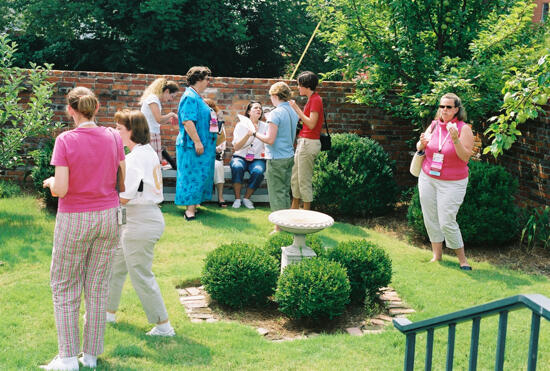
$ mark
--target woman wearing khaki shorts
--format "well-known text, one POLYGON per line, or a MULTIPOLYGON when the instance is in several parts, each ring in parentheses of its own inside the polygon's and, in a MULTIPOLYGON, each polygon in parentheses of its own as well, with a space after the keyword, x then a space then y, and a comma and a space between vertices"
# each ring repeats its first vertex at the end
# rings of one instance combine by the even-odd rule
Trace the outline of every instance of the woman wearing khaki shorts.
POLYGON ((304 124, 298 135, 297 143, 291 179, 291 187, 293 198, 291 208, 298 209, 301 199, 303 203, 303 209, 310 210, 313 199, 312 177, 315 160, 321 149, 320 136, 324 120, 323 102, 319 94, 315 92, 318 82, 318 78, 313 72, 305 71, 298 76, 297 80, 299 88, 299 93, 302 97, 307 95, 308 99, 303 112, 292 99, 289 103, 304 124))

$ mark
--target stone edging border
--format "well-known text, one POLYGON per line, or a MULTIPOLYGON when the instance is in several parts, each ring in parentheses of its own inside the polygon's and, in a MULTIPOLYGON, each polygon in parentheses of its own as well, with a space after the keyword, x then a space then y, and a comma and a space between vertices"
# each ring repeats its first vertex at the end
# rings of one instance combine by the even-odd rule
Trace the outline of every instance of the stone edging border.
MULTIPOLYGON (((365 334, 372 334, 381 333, 386 325, 390 324, 393 318, 399 318, 415 312, 415 310, 406 306, 393 288, 389 287, 380 288, 380 293, 379 298, 383 303, 386 309, 383 313, 363 321, 359 327, 351 327, 345 329, 347 333, 353 336, 361 336, 365 334)), ((189 287, 177 290, 180 297, 180 301, 183 306, 192 323, 201 323, 205 322, 209 323, 221 321, 209 306, 210 298, 204 289, 204 285, 198 287, 189 287)), ((316 332, 311 334, 291 339, 280 339, 272 341, 291 340, 319 336, 316 332)), ((262 328, 257 328, 258 334, 265 336, 269 334, 269 330, 262 328)))

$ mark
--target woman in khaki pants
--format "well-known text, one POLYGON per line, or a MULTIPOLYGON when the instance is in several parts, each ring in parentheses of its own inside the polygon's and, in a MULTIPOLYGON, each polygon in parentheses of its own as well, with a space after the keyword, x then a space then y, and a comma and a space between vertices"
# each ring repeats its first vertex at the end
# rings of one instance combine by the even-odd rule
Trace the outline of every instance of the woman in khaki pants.
POLYGON ((323 102, 319 94, 315 92, 318 82, 318 78, 313 72, 305 71, 297 77, 300 96, 307 96, 308 100, 303 111, 296 105, 295 101, 291 100, 289 104, 296 112, 303 123, 303 127, 300 131, 298 135, 293 169, 291 178, 292 202, 291 208, 298 209, 301 199, 304 210, 310 210, 313 199, 312 177, 315 160, 321 149, 320 136, 324 120, 323 102))
POLYGON ((155 151, 149 144, 150 137, 149 130, 145 117, 141 112, 124 110, 116 113, 115 118, 117 128, 124 143, 131 151, 126 158, 127 165, 126 170, 125 191, 119 194, 121 203, 126 205, 127 213, 127 223, 123 228, 120 247, 115 254, 112 274, 109 284, 109 295, 107 305, 107 322, 115 322, 115 313, 118 308, 124 282, 128 274, 145 311, 149 322, 157 325, 146 335, 159 336, 174 336, 175 332, 170 323, 160 290, 152 270, 154 244, 161 238, 165 225, 163 217, 158 205, 163 199, 160 163, 155 151))

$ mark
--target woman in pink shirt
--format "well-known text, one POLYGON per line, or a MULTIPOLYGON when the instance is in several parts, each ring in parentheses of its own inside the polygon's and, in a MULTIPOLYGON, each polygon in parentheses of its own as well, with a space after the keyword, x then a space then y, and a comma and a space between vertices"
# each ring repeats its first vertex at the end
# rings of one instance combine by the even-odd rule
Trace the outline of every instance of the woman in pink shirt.
POLYGON ((425 132, 421 134, 420 140, 417 144, 417 151, 425 150, 426 156, 423 162, 418 184, 421 205, 425 226, 432 246, 433 254, 432 262, 441 260, 443 240, 447 247, 454 250, 459 260, 460 268, 464 270, 471 270, 464 253, 464 245, 459 226, 456 221, 456 216, 465 196, 468 182, 468 162, 471 156, 474 143, 473 133, 469 125, 465 124, 466 113, 459 97, 452 93, 448 93, 442 96, 436 118, 425 132))
POLYGON ((67 94, 67 111, 74 121, 75 128, 59 135, 56 139, 51 162, 55 167, 55 176, 44 180, 44 187, 50 188, 52 194, 59 197, 58 210, 56 218, 50 274, 55 319, 58 336, 58 355, 48 364, 40 367, 47 370, 79 370, 78 360, 85 366, 95 368, 97 364, 97 355, 103 353, 106 305, 112 258, 119 239, 119 226, 117 221, 118 193, 116 189, 117 171, 120 165, 123 176, 125 167, 123 146, 120 136, 115 130, 98 126, 94 121, 100 103, 92 91, 83 87, 76 87, 67 94), (77 360, 80 351, 79 312, 81 297, 83 290, 86 308, 83 332, 83 356, 77 360))

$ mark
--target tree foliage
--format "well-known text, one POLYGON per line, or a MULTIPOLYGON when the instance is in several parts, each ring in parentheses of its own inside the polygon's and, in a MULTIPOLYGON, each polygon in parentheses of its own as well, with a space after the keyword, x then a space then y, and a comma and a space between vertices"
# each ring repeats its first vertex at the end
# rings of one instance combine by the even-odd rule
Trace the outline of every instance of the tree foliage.
POLYGON ((53 112, 51 108, 52 83, 45 80, 52 65, 39 66, 31 62, 31 69, 23 69, 13 66, 14 54, 17 50, 17 44, 12 42, 4 35, 0 35, 0 170, 13 168, 23 163, 29 149, 27 145, 28 139, 49 133, 60 126, 52 124, 53 112), (23 102, 23 95, 28 95, 28 103, 23 102))
POLYGON ((502 104, 503 73, 514 67, 520 70, 540 58, 547 25, 534 25, 531 21, 534 3, 527 0, 477 0, 465 1, 437 0, 330 0, 311 0, 311 10, 326 19, 323 36, 333 44, 330 58, 345 61, 345 65, 334 73, 342 73, 345 77, 356 81, 357 89, 353 99, 357 102, 378 106, 400 117, 411 120, 418 129, 425 126, 434 117, 438 100, 445 92, 454 92, 461 97, 469 115, 469 122, 473 124, 475 129, 480 129, 484 120, 498 112, 502 104))
MULTIPOLYGON (((316 24, 316 20, 306 10, 306 0, 252 0, 245 2, 234 0, 142 0, 138 1, 122 0, 99 0, 95 1, 79 0, 9 0, 5 8, 14 11, 0 19, 1 25, 6 31, 12 30, 12 36, 21 47, 16 59, 19 66, 30 60, 38 60, 54 64, 57 69, 184 74, 191 65, 208 65, 218 76, 243 76, 276 77, 284 73, 286 64, 297 61, 301 52, 316 24)), ((326 46, 318 40, 306 61, 305 67, 325 71, 333 67, 323 62, 326 46)))

